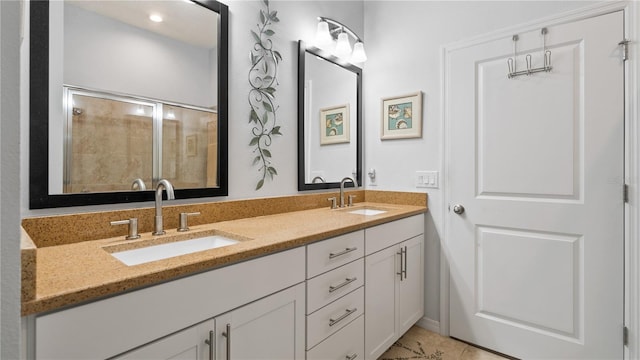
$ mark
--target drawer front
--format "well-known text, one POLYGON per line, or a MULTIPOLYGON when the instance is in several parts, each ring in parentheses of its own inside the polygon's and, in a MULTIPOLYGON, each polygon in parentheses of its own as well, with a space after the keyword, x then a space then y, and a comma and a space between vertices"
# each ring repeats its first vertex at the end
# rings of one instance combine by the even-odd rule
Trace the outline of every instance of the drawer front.
POLYGON ((344 360, 353 359, 364 360, 364 316, 360 316, 355 320, 336 333, 307 352, 307 360, 325 360, 329 359, 344 360))
POLYGON ((307 314, 313 313, 320 308, 360 287, 364 284, 364 258, 355 261, 313 278, 307 281, 307 314))
POLYGON ((421 234, 424 233, 424 214, 420 214, 398 220, 388 223, 369 228, 365 230, 366 244, 366 255, 368 255, 421 234))
POLYGON ((307 317, 307 349, 310 349, 351 322, 359 316, 364 313, 364 288, 362 287, 357 290, 341 298, 312 314, 307 317))
POLYGON ((339 236, 315 243, 307 246, 307 278, 311 278, 320 274, 328 271, 360 258, 364 255, 364 229, 339 236))

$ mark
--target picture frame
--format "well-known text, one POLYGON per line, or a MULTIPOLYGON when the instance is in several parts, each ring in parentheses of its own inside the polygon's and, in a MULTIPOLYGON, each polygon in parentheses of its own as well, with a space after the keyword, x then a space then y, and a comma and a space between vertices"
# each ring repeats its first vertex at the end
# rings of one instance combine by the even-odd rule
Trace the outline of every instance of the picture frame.
POLYGON ((320 145, 325 145, 343 143, 350 143, 350 115, 349 104, 341 105, 320 109, 320 115, 319 119, 320 125, 320 145))
POLYGON ((187 156, 192 157, 197 156, 197 136, 198 135, 194 134, 192 135, 186 136, 185 140, 186 154, 187 156))
POLYGON ((382 106, 381 137, 382 140, 393 139, 422 138, 422 91, 409 94, 400 96, 383 98, 381 102, 382 106))

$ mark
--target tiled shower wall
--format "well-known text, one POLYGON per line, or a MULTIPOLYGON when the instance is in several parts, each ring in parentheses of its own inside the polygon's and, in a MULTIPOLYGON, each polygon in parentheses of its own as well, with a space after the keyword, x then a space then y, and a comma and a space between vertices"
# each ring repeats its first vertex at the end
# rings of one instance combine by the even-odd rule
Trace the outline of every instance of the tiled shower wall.
MULTIPOLYGON (((133 181, 138 178, 142 179, 148 188, 152 188, 153 164, 153 128, 152 107, 114 100, 77 95, 74 98, 74 112, 72 117, 69 143, 71 158, 68 164, 70 171, 65 187, 65 193, 119 191, 131 190, 133 181)), ((217 114, 179 107, 165 106, 165 119, 163 119, 162 164, 162 177, 169 179, 176 188, 194 188, 217 185, 217 114), (170 120, 166 115, 169 111, 172 115, 170 120)))

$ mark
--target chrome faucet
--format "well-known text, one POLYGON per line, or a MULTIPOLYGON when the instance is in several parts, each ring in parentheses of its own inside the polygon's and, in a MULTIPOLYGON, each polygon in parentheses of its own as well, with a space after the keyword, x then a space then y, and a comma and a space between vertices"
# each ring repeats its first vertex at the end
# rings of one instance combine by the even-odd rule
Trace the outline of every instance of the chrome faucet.
POLYGON ((345 183, 350 181, 351 182, 354 184, 354 187, 357 187, 358 185, 356 181, 351 177, 346 177, 342 179, 340 183, 340 206, 341 208, 345 206, 344 195, 344 189, 345 183))
POLYGON ((162 193, 163 187, 167 194, 167 200, 175 200, 174 190, 172 185, 167 179, 163 179, 158 182, 156 189, 155 198, 155 218, 153 235, 162 235, 166 233, 163 229, 162 204, 162 193))
POLYGON ((146 186, 144 182, 141 178, 137 178, 132 182, 131 189, 132 190, 144 191, 146 190, 146 186))
POLYGON ((320 176, 316 176, 312 179, 312 183, 317 183, 317 181, 320 183, 324 183, 326 182, 324 178, 320 176))

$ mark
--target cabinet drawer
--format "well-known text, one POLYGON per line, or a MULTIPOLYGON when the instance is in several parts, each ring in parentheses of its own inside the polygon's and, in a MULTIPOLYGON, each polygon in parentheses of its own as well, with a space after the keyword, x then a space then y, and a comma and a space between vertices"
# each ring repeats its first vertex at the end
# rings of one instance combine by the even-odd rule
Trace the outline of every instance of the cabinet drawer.
POLYGON ((364 288, 362 287, 357 290, 341 298, 310 315, 307 318, 307 349, 309 349, 350 323, 364 312, 364 288))
POLYGON ((360 259, 313 278, 307 281, 307 315, 352 291, 360 287, 364 284, 364 258, 360 259))
POLYGON ((420 214, 388 223, 369 228, 365 230, 366 242, 366 255, 368 255, 421 234, 424 233, 424 215, 420 214))
POLYGON ((360 316, 354 321, 350 323, 341 330, 316 346, 307 352, 307 360, 319 360, 334 359, 338 360, 355 359, 364 359, 364 316, 360 316))
POLYGON ((311 278, 357 259, 361 258, 364 254, 364 229, 339 236, 315 243, 307 246, 307 278, 311 278))

